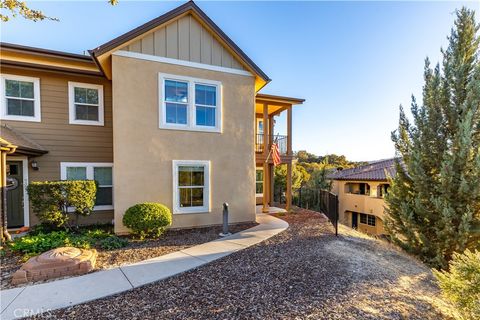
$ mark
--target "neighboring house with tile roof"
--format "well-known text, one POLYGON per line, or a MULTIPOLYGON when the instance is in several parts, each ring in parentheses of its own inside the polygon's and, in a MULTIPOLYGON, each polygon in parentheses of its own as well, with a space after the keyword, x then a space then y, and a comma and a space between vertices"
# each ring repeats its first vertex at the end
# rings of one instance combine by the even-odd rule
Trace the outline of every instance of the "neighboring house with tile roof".
POLYGON ((338 195, 339 203, 339 218, 341 223, 369 234, 378 235, 384 234, 384 209, 385 205, 384 196, 388 191, 389 185, 388 178, 396 175, 395 165, 396 159, 392 158, 371 162, 365 165, 350 169, 338 170, 334 173, 330 174, 328 178, 333 180, 333 185, 332 192, 338 195))

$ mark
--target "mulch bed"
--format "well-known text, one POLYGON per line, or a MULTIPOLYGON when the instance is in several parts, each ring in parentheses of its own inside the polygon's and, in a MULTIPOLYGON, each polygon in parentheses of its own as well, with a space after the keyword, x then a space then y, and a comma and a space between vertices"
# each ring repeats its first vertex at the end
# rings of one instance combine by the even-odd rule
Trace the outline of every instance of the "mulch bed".
MULTIPOLYGON (((167 230, 163 236, 156 240, 147 240, 143 241, 137 240, 129 240, 129 244, 123 248, 109 251, 97 248, 98 253, 95 271, 114 267, 126 264, 133 263, 185 249, 189 247, 215 240, 219 238, 219 233, 223 232, 221 226, 215 226, 213 227, 187 229, 167 230)), ((13 274, 22 264, 20 255, 14 254, 10 251, 6 251, 5 256, 1 257, 0 271, 1 275, 1 289, 6 289, 16 287, 11 285, 11 278, 13 274)), ((230 226, 230 232, 235 233, 255 226, 258 223, 243 223, 230 226)), ((49 281, 59 280, 53 279, 49 281)))
POLYGON ((40 317, 54 319, 274 319, 450 319, 450 308, 439 297, 439 289, 435 286, 430 270, 419 262, 378 240, 361 236, 340 227, 340 236, 336 237, 330 224, 323 215, 308 210, 299 210, 295 214, 278 215, 290 224, 289 229, 261 243, 237 252, 224 258, 174 277, 120 294, 69 308, 45 313, 40 317))

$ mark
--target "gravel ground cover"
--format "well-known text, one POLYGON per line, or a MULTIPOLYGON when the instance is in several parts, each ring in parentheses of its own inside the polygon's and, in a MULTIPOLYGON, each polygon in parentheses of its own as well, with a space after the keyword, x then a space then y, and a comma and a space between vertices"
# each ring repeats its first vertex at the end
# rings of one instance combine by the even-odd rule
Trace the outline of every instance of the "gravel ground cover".
POLYGON ((209 264, 168 279, 120 294, 69 308, 45 313, 40 317, 54 319, 276 319, 450 319, 453 315, 449 305, 439 298, 439 293, 429 269, 416 260, 389 245, 346 228, 340 228, 340 237, 335 237, 331 226, 323 215, 305 210, 279 217, 290 223, 289 229, 261 243, 209 264))
MULTIPOLYGON (((154 240, 146 240, 142 241, 129 239, 129 243, 126 247, 114 250, 105 250, 97 248, 98 254, 94 271, 116 267, 126 264, 133 263, 185 249, 189 247, 218 239, 222 229, 221 225, 212 227, 188 229, 167 230, 161 238, 154 240)), ((11 284, 11 278, 13 274, 22 264, 20 255, 7 251, 1 259, 0 269, 1 275, 1 289, 14 288, 11 284)), ((243 223, 230 226, 230 232, 235 233, 255 226, 258 223, 243 223)), ((51 281, 59 280, 58 278, 50 280, 51 281)))

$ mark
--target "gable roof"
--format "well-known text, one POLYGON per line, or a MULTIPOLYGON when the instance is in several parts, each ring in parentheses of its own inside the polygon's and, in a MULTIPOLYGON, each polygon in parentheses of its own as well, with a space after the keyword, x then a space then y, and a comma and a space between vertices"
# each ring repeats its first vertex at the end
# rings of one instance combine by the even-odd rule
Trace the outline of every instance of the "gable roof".
POLYGON ((334 180, 341 180, 364 181, 387 181, 389 177, 394 177, 396 173, 395 163, 399 158, 392 158, 390 159, 380 160, 368 163, 369 164, 349 169, 339 170, 329 175, 328 178, 334 180))
POLYGON ((89 51, 99 66, 102 67, 103 61, 100 61, 99 57, 106 54, 110 53, 115 49, 120 47, 140 36, 155 29, 156 28, 182 16, 190 13, 195 17, 211 31, 225 47, 229 49, 242 63, 248 70, 264 81, 264 85, 272 80, 240 49, 193 1, 190 1, 148 22, 94 49, 89 51))

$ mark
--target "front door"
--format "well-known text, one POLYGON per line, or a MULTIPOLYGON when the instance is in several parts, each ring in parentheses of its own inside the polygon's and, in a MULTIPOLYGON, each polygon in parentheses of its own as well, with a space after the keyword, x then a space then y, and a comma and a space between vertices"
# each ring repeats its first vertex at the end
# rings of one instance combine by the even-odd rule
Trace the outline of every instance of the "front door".
POLYGON ((358 227, 358 213, 354 212, 352 212, 352 227, 353 229, 357 229, 358 227))
POLYGON ((24 226, 23 189, 23 170, 22 161, 7 161, 7 224, 8 228, 24 227, 24 226))

